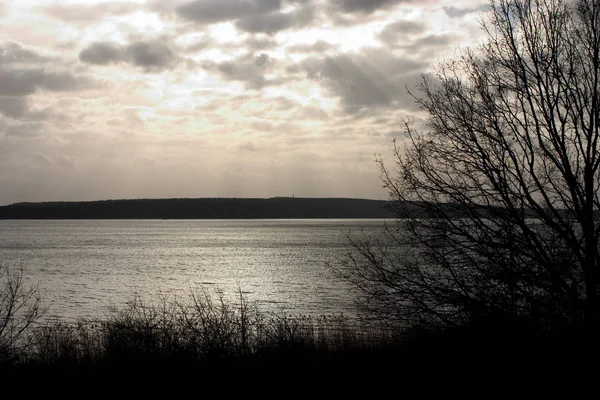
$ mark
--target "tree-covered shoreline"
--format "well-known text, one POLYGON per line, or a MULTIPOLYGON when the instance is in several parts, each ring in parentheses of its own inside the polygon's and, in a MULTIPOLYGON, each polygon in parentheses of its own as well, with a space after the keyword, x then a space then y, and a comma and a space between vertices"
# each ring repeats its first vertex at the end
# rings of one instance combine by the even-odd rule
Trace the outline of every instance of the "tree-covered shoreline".
POLYGON ((281 197, 268 199, 250 198, 149 199, 115 200, 80 202, 62 202, 18 203, 0 207, 0 219, 266 219, 285 218, 289 219, 302 218, 389 218, 394 216, 387 208, 389 202, 381 200, 338 198, 304 198, 281 197))

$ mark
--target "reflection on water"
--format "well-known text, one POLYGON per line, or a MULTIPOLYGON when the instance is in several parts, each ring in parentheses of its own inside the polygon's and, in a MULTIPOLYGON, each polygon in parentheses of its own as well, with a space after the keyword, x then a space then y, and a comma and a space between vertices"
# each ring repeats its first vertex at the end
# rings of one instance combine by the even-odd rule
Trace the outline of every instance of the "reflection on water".
POLYGON ((349 295, 346 283, 338 279, 326 265, 339 259, 348 248, 346 234, 377 234, 384 226, 384 220, 152 220, 22 221, 0 221, 0 261, 13 266, 19 261, 24 268, 26 281, 38 285, 43 299, 50 307, 49 315, 69 320, 81 317, 101 318, 109 305, 122 305, 135 294, 150 300, 159 297, 185 296, 191 287, 202 284, 222 289, 232 300, 239 287, 263 309, 308 314, 354 313, 353 300, 349 295))

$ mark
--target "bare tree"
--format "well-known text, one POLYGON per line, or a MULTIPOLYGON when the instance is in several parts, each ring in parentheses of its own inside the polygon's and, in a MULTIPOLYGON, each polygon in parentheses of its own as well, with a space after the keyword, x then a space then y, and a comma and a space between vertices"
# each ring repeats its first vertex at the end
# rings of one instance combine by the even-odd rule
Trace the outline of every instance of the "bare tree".
POLYGON ((23 269, 19 268, 17 272, 12 272, 7 265, 0 263, 0 364, 11 362, 23 354, 28 346, 27 337, 29 328, 38 320, 42 313, 42 309, 36 288, 25 286, 23 279, 23 269))
POLYGON ((596 331, 600 318, 600 254, 599 249, 600 167, 600 2, 596 0, 491 0, 489 14, 482 26, 488 39, 478 49, 463 51, 458 57, 439 66, 435 74, 422 77, 417 92, 412 94, 426 118, 422 126, 405 120, 406 141, 394 143, 395 168, 389 168, 378 158, 385 187, 389 190, 398 221, 378 243, 354 243, 354 252, 346 261, 345 275, 362 290, 364 307, 373 315, 412 324, 423 323, 450 326, 492 317, 530 322, 543 329, 560 329, 577 325, 596 331))

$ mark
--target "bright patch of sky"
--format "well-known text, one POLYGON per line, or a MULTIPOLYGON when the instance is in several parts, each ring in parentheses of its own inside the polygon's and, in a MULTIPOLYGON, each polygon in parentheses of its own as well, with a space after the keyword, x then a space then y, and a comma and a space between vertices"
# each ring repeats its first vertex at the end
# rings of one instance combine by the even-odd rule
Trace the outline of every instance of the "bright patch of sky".
POLYGON ((374 160, 375 154, 389 155, 391 140, 401 134, 397 120, 419 114, 406 90, 443 58, 454 55, 457 47, 476 46, 483 38, 478 25, 486 10, 487 0, 158 0, 0 1, 0 204, 24 201, 79 200, 142 197, 268 197, 275 196, 387 198, 374 160))

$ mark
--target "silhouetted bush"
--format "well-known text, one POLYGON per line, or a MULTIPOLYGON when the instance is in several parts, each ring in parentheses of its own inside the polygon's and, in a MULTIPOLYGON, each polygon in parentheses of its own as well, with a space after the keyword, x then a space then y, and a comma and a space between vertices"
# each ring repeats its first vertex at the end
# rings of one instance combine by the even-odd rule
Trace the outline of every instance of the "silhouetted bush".
POLYGON ((21 357, 29 350, 30 344, 27 334, 29 330, 37 321, 43 312, 38 295, 36 287, 27 287, 23 281, 23 270, 19 267, 16 272, 10 269, 9 266, 0 262, 0 365, 13 362, 17 360, 21 357))
POLYGON ((260 312, 255 306, 251 305, 240 291, 235 302, 228 302, 221 291, 210 292, 204 288, 191 291, 187 301, 164 299, 154 304, 149 304, 136 297, 123 307, 111 309, 105 319, 100 321, 83 320, 76 323, 53 321, 32 328, 28 333, 30 346, 20 359, 21 365, 78 368, 102 367, 111 368, 145 368, 170 365, 180 368, 249 363, 255 364, 292 363, 320 360, 327 361, 344 352, 391 347, 394 343, 392 332, 376 326, 363 327, 343 316, 294 316, 260 312))

